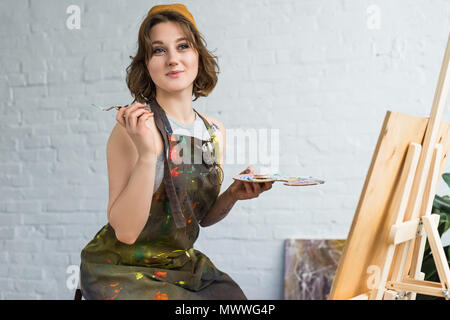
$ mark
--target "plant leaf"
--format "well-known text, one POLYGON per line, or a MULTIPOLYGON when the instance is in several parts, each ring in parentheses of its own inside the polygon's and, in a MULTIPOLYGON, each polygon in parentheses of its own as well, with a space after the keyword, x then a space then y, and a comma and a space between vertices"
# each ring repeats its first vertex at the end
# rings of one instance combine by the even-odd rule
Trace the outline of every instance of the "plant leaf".
POLYGON ((446 182, 449 187, 450 187, 450 173, 444 173, 442 176, 443 180, 446 182))
POLYGON ((438 195, 435 195, 435 197, 433 203, 433 207, 434 207, 442 211, 449 212, 450 212, 450 199, 445 198, 438 195))

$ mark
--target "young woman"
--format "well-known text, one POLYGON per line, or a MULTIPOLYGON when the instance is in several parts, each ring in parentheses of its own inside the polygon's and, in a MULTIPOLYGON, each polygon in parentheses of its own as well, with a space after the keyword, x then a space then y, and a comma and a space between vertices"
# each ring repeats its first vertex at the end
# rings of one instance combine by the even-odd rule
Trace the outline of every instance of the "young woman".
MULTIPOLYGON (((223 164, 225 149, 225 127, 217 119, 197 112, 191 104, 200 96, 207 96, 213 89, 217 81, 217 63, 206 48, 192 16, 183 4, 157 5, 150 10, 140 28, 138 38, 138 51, 127 70, 127 84, 134 98, 133 104, 119 110, 116 124, 107 143, 107 156, 109 184, 108 224, 103 227, 81 252, 80 283, 80 292, 87 299, 247 299, 240 287, 225 273, 217 269, 207 256, 192 247, 199 234, 199 226, 209 226, 223 219, 238 200, 250 199, 271 188, 272 183, 257 184, 234 181, 224 192, 220 193, 223 176, 223 164)), ((242 173, 252 173, 253 169, 249 167, 242 173)))

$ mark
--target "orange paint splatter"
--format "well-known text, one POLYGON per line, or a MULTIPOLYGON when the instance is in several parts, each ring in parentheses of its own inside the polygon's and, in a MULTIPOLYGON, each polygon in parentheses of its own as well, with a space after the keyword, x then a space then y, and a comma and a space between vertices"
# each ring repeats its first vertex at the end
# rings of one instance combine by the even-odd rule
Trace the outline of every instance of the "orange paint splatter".
POLYGON ((167 294, 158 292, 157 295, 156 300, 168 300, 168 298, 167 294))
POLYGON ((109 257, 107 260, 108 263, 111 263, 111 259, 109 257))
POLYGON ((186 198, 186 194, 183 193, 182 195, 182 199, 185 199, 186 198))
POLYGON ((167 276, 167 272, 157 271, 159 272, 155 272, 154 275, 158 277, 165 278, 167 276))
POLYGON ((176 170, 178 170, 178 167, 175 167, 175 168, 171 170, 171 174, 173 177, 177 177, 180 173, 176 170))
POLYGON ((192 205, 192 209, 194 209, 198 203, 199 202, 195 202, 193 206, 192 205))
MULTIPOLYGON (((108 300, 113 300, 117 298, 118 294, 122 289, 123 288, 117 288, 119 289, 115 289, 114 292, 115 293, 117 293, 113 296, 105 299, 108 300)), ((116 283, 114 284, 110 284, 111 287, 115 287, 120 283, 116 283)))

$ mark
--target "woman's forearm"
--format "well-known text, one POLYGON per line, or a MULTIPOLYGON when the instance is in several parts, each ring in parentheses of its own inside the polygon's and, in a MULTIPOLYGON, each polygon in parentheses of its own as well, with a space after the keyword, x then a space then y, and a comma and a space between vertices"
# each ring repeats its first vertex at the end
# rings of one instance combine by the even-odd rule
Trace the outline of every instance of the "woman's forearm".
POLYGON ((207 214, 202 220, 200 224, 203 228, 214 224, 226 217, 226 216, 237 201, 231 196, 230 189, 228 189, 220 195, 219 195, 216 201, 207 214))
POLYGON ((134 243, 146 224, 150 211, 155 179, 155 171, 157 156, 144 158, 139 158, 132 172, 127 185, 118 197, 110 209, 109 222, 113 228, 119 241, 129 244, 134 243))

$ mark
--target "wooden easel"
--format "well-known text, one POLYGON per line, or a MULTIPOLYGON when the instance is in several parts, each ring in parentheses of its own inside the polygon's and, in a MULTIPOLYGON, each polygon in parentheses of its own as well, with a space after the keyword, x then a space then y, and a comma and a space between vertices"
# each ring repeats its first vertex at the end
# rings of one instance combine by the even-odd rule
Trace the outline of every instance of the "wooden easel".
POLYGON ((431 112, 430 118, 420 118, 398 113, 387 112, 346 243, 333 283, 329 299, 415 299, 417 293, 450 299, 450 270, 437 229, 440 215, 431 214, 436 187, 443 170, 450 147, 450 124, 441 121, 450 83, 450 34, 449 36, 431 112), (430 245, 440 282, 424 281, 424 274, 420 271, 427 237, 430 245))

